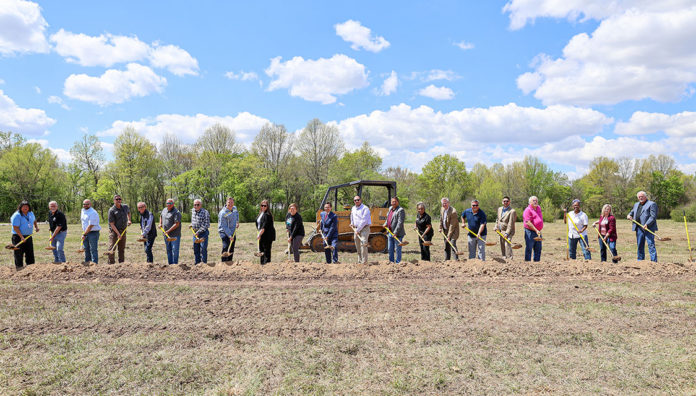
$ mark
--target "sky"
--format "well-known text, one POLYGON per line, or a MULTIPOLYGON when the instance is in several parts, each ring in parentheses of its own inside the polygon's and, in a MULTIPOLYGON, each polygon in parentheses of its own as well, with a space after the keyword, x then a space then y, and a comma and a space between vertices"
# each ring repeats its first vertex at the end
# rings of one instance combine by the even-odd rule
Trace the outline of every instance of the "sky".
POLYGON ((50 149, 63 161, 70 161, 69 147, 86 132, 98 135, 109 157, 116 136, 129 125, 156 144, 169 132, 189 144, 216 122, 234 129, 238 141, 249 146, 259 129, 268 122, 286 125, 287 130, 297 134, 313 117, 338 127, 347 149, 355 149, 367 140, 383 158, 383 166, 399 166, 416 171, 438 154, 454 154, 470 167, 477 162, 507 164, 532 154, 572 179, 584 174, 595 156, 643 158, 651 154, 671 154, 685 173, 696 173, 696 0, 655 0, 363 1, 271 1, 257 2, 121 1, 117 2, 0 0, 0 130, 16 132, 50 149))

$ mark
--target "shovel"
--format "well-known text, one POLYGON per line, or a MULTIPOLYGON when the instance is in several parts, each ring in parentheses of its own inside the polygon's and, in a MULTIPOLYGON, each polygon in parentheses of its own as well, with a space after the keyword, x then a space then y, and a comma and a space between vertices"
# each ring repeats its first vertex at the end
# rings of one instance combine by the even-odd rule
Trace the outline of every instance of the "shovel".
POLYGON ((27 240, 32 237, 33 233, 24 238, 23 240, 19 242, 15 245, 9 244, 5 246, 6 249, 11 250, 19 250, 19 246, 25 242, 27 240))
POLYGON ((482 241, 487 246, 493 246, 497 245, 497 242, 488 242, 482 238, 476 233, 475 233, 466 226, 462 227, 465 229, 474 236, 478 239, 482 241))
POLYGON ((612 256, 612 262, 617 263, 621 260, 621 257, 617 255, 615 256, 611 250, 609 246, 602 236, 598 229, 594 226, 593 226, 599 237, 605 246, 607 250, 612 256))
POLYGON ((685 213, 685 211, 683 211, 684 220, 684 224, 686 233, 688 246, 689 252, 689 262, 694 262, 692 255, 692 251, 693 251, 690 244, 690 240, 688 230, 687 221, 685 213))
POLYGON ((84 245, 85 237, 87 237, 83 234, 81 238, 81 244, 79 249, 75 252, 80 253, 84 253, 85 251, 84 245))
POLYGON ((327 238, 326 238, 320 228, 319 231, 319 232, 324 242, 324 250, 328 249, 333 250, 334 250, 334 246, 330 245, 328 242, 327 238))
MULTIPOLYGON (((654 232, 646 228, 643 230, 647 231, 653 235, 660 241, 669 241, 672 239, 669 237, 661 237, 654 232)), ((631 219, 631 221, 642 228, 642 227, 645 227, 633 219, 631 219)))
POLYGON ((264 255, 262 251, 261 253, 260 246, 260 241, 261 240, 257 239, 257 244, 258 250, 255 254, 254 252, 254 256, 258 257, 262 257, 264 255))
POLYGON ((419 237, 423 243, 423 246, 431 246, 434 244, 430 241, 428 241, 424 240, 423 236, 424 235, 420 233, 416 227, 415 229, 419 237))
POLYGON ((106 256, 110 256, 115 254, 118 244, 127 230, 128 226, 120 233, 120 234, 118 238, 111 248, 111 249, 106 251, 103 255, 106 256))
POLYGON ((523 247, 521 244, 516 243, 514 244, 507 238, 497 229, 495 229, 495 232, 499 234, 508 244, 510 244, 512 249, 519 249, 523 247))
POLYGON ((387 232, 398 242, 399 246, 405 246, 409 244, 409 242, 408 241, 404 241, 402 242, 399 238, 394 235, 388 227, 384 227, 387 232))
POLYGON ((53 237, 50 237, 48 241, 49 245, 44 248, 46 250, 56 250, 56 247, 52 246, 53 237))
POLYGON ((441 231, 440 232, 448 243, 453 250, 456 256, 459 256, 459 254, 456 248, 451 242, 449 238, 441 231))
POLYGON ((590 248, 580 232, 577 226, 571 217, 566 213, 566 218, 571 222, 578 233, 579 234, 581 243, 585 248, 587 250, 590 252, 595 252, 597 251, 591 248, 590 248))
POLYGON ((189 228, 193 234, 194 238, 194 243, 200 243, 204 241, 204 238, 198 238, 198 237, 195 231, 194 231, 192 226, 189 226, 189 228))
MULTIPOLYGON (((355 237, 356 238, 362 241, 356 228, 351 225, 352 230, 353 229, 355 237)), ((372 247, 371 246, 368 238, 368 241, 362 244, 362 245, 367 247, 368 248, 372 247)))
POLYGON ((159 227, 165 236, 167 241, 171 242, 176 240, 176 238, 173 238, 169 236, 167 232, 166 232, 162 226, 159 226, 159 227))
POLYGON ((230 256, 231 255, 230 251, 231 251, 232 244, 233 244, 236 233, 237 228, 235 226, 235 229, 232 236, 231 236, 229 244, 227 251, 226 251, 221 254, 221 257, 226 258, 230 256))

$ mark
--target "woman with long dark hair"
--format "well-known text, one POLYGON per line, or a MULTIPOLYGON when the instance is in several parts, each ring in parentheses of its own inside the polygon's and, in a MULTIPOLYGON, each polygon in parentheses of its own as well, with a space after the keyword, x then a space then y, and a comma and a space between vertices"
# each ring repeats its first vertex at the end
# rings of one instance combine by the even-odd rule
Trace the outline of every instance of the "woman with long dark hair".
POLYGON ((24 266, 24 262, 28 265, 35 263, 33 244, 32 239, 28 238, 32 233, 32 227, 37 233, 39 230, 35 216, 32 211, 31 206, 28 201, 22 201, 18 206, 17 211, 12 215, 10 220, 12 227, 12 244, 18 247, 14 252, 15 265, 18 270, 24 266))
POLYGON ((259 214, 256 220, 256 224, 258 232, 257 234, 257 238, 259 245, 259 250, 261 254, 260 258, 260 262, 262 265, 271 261, 271 252, 272 244, 276 236, 275 229, 273 223, 273 217, 270 208, 269 200, 263 200, 260 204, 259 214))

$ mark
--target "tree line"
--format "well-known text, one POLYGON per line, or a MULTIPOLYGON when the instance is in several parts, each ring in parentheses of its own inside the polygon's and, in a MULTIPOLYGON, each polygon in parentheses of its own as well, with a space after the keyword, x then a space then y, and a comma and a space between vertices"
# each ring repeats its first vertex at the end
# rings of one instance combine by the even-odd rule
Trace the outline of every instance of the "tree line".
POLYGON ((236 141, 235 132, 223 125, 217 124, 207 128, 194 144, 184 144, 175 135, 166 135, 159 144, 152 143, 131 127, 126 127, 114 141, 113 160, 107 161, 99 138, 91 134, 82 135, 71 147, 72 162, 63 164, 52 152, 14 132, 0 132, 0 221, 7 221, 21 200, 28 200, 41 220, 49 200, 56 200, 71 221, 77 221, 83 199, 90 198, 102 217, 112 204, 112 196, 117 193, 132 207, 136 218, 135 203, 143 200, 156 214, 160 211, 166 199, 172 197, 188 222, 193 199, 200 198, 215 220, 228 195, 234 197, 242 221, 253 221, 258 213, 258 202, 264 198, 270 199, 275 216, 282 219, 290 203, 297 203, 305 220, 311 221, 328 186, 360 179, 395 180, 402 207, 415 210, 416 202, 423 201, 430 212, 437 215, 440 197, 448 197, 454 207, 460 211, 469 206, 470 199, 477 198, 485 212, 494 214, 503 196, 508 195, 517 209, 526 208, 528 196, 538 196, 547 222, 561 217, 561 208, 570 206, 571 199, 580 198, 583 202, 583 211, 596 218, 604 202, 612 204, 615 212, 622 216, 629 211, 638 191, 645 190, 659 205, 659 217, 681 220, 684 208, 690 221, 696 221, 696 175, 688 175, 679 170, 673 157, 661 155, 641 159, 596 157, 586 174, 572 182, 564 173, 554 171, 538 158, 530 156, 506 165, 498 163, 488 166, 478 163, 467 169, 465 162, 450 154, 438 155, 424 165, 420 174, 400 167, 382 167, 382 157, 366 142, 356 150, 346 150, 337 127, 313 118, 296 137, 280 124, 267 124, 263 126, 248 149, 236 141))

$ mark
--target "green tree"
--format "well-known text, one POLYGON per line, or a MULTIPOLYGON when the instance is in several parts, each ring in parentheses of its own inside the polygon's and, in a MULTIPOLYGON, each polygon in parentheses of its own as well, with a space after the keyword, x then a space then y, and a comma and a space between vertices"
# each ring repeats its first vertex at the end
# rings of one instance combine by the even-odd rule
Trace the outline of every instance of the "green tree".
POLYGON ((440 199, 443 197, 448 197, 452 205, 461 209, 466 196, 471 192, 468 189, 469 181, 465 163, 452 155, 446 154, 437 156, 423 166, 421 174, 418 179, 420 186, 420 193, 430 208, 435 208, 440 206, 440 199))

